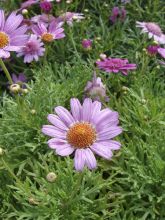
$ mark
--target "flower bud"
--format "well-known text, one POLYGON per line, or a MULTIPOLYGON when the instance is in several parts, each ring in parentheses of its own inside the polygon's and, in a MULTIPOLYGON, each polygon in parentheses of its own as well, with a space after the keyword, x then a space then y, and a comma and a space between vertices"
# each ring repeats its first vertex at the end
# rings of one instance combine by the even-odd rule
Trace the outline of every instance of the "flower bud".
POLYGON ((27 15, 28 14, 28 10, 27 9, 23 9, 22 12, 23 15, 27 15))
POLYGON ((18 84, 12 84, 10 87, 10 91, 13 93, 19 93, 21 89, 20 85, 18 84))
POLYGON ((47 181, 52 183, 53 182, 56 180, 57 176, 54 172, 49 172, 51 173, 48 173, 46 177, 47 181))
POLYGON ((101 52, 100 57, 102 60, 106 59, 107 55, 106 57, 106 54, 102 53, 101 52))
POLYGON ((36 110, 34 109, 32 109, 31 112, 32 115, 35 115, 36 114, 36 110))
POLYGON ((146 104, 147 100, 146 102, 146 99, 142 99, 141 102, 142 104, 146 104))
POLYGON ((37 201, 32 197, 30 197, 29 200, 29 204, 34 205, 38 205, 40 203, 37 201))
POLYGON ((0 156, 2 156, 4 152, 2 148, 0 146, 0 156))

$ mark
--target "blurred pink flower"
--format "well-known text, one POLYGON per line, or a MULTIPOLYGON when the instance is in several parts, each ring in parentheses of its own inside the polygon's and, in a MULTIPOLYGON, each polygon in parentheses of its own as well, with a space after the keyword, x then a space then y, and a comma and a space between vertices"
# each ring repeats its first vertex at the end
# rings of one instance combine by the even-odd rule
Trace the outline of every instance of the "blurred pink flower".
POLYGON ((106 59, 99 61, 96 62, 96 63, 99 68, 100 69, 105 71, 109 73, 114 72, 112 73, 116 73, 120 72, 125 75, 129 74, 128 73, 128 70, 135 70, 137 68, 136 65, 137 64, 129 64, 127 59, 113 58, 106 58, 106 59))
POLYGON ((150 38, 154 38, 154 40, 161 44, 165 44, 165 35, 163 34, 161 29, 158 24, 157 24, 153 22, 138 22, 137 20, 136 25, 136 26, 142 28, 141 34, 142 33, 148 33, 148 37, 150 38))

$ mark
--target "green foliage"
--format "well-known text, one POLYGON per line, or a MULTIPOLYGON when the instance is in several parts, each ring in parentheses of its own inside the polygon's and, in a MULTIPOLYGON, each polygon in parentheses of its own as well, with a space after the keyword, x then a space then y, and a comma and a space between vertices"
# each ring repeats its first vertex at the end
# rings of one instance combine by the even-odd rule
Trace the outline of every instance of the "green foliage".
MULTIPOLYGON (((46 62, 43 57, 40 62, 29 65, 24 65, 21 59, 15 58, 13 63, 5 62, 12 73, 13 69, 18 73, 22 68, 29 78, 29 91, 27 95, 14 97, 1 89, 0 124, 0 146, 5 152, 0 158, 0 219, 7 220, 90 220, 94 219, 103 220, 165 220, 165 151, 163 138, 164 134, 164 116, 165 96, 163 68, 158 65, 157 57, 149 57, 143 50, 149 43, 144 35, 140 35, 140 31, 135 26, 135 20, 155 21, 165 28, 163 21, 163 16, 164 9, 160 0, 151 1, 133 0, 131 4, 126 5, 128 13, 125 24, 118 23, 113 26, 109 24, 108 18, 115 1, 107 1, 108 7, 99 0, 85 1, 75 1, 68 6, 64 2, 53 8, 54 15, 59 15, 61 10, 84 12, 85 7, 90 10, 84 15, 89 18, 79 23, 75 23, 73 27, 65 27, 66 38, 54 43, 48 50, 46 62), (110 98, 109 107, 119 112, 121 124, 124 130, 123 134, 118 137, 122 144, 121 150, 115 153, 112 161, 106 161, 98 157, 98 170, 90 172, 87 168, 81 173, 75 172, 72 157, 63 158, 56 155, 47 146, 47 138, 41 132, 41 126, 48 123, 46 118, 49 113, 53 113, 55 106, 61 105, 69 108, 69 99, 75 96, 82 100, 84 87, 93 74, 95 60, 99 58, 99 54, 104 52, 109 56, 126 58, 131 62, 136 63, 138 67, 136 72, 130 72, 127 77, 120 75, 112 75, 108 76, 104 73, 99 73, 107 87, 110 98), (81 49, 81 41, 84 37, 93 39, 93 49, 88 54, 81 49), (48 182, 46 177, 49 172, 55 172, 58 178, 52 183, 48 182), (123 91, 123 86, 129 87, 123 91), (101 40, 96 38, 101 36, 101 40)), ((11 5, 5 5, 7 11, 18 7, 20 1, 11 1, 11 5)))

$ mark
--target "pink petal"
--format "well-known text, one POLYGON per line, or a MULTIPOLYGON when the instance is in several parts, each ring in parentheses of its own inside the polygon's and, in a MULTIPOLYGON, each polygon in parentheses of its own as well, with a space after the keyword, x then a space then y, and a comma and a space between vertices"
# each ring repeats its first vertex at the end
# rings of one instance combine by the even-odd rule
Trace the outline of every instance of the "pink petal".
POLYGON ((71 114, 72 112, 73 117, 75 120, 76 121, 80 121, 81 119, 81 111, 82 107, 78 99, 74 98, 72 98, 70 102, 71 110, 71 114))
POLYGON ((68 129, 68 127, 62 122, 58 116, 53 114, 49 114, 47 118, 49 122, 53 124, 54 126, 60 129, 67 131, 68 129))
POLYGON ((60 155, 61 156, 67 156, 73 153, 75 149, 70 146, 69 144, 65 144, 65 145, 58 146, 56 149, 56 154, 60 155))
POLYGON ((122 133, 122 128, 118 126, 113 126, 115 127, 110 127, 106 129, 103 129, 105 130, 99 132, 98 135, 98 140, 101 141, 99 140, 105 141, 103 140, 111 139, 117 136, 121 133, 122 133))
POLYGON ((88 148, 84 150, 85 156, 85 163, 90 170, 91 168, 91 170, 96 168, 97 166, 97 165, 96 159, 92 151, 88 148))
POLYGON ((55 111, 62 121, 68 126, 69 126, 75 122, 74 118, 72 116, 68 110, 61 106, 58 107, 57 108, 56 106, 55 111))
POLYGON ((108 147, 112 150, 119 150, 121 147, 121 143, 117 141, 111 140, 107 140, 109 141, 103 141, 97 142, 102 146, 108 147))
POLYGON ((91 146, 91 150, 94 152, 98 155, 104 158, 110 160, 113 155, 113 154, 110 148, 105 146, 103 146, 99 143, 95 143, 91 146))
POLYGON ((6 33, 12 33, 16 28, 17 30, 17 28, 21 23, 23 19, 23 16, 21 15, 16 15, 16 12, 14 12, 10 14, 5 23, 4 30, 6 33))
POLYGON ((66 139, 66 132, 62 131, 51 125, 44 125, 42 129, 42 132, 46 135, 50 136, 51 137, 56 137, 64 139, 66 139))
POLYGON ((77 149, 75 152, 74 163, 75 169, 78 171, 82 171, 84 167, 85 163, 85 152, 84 151, 86 150, 82 149, 77 149))
POLYGON ((165 48, 159 48, 158 51, 159 54, 164 58, 165 58, 165 48))
POLYGON ((90 98, 86 98, 83 103, 82 109, 82 113, 81 120, 89 122, 90 120, 91 114, 92 104, 92 100, 90 98))
POLYGON ((48 145, 51 149, 55 149, 59 147, 60 144, 60 146, 65 144, 68 142, 66 140, 58 138, 53 138, 48 141, 48 145))
POLYGON ((2 10, 0 10, 0 30, 3 30, 5 21, 4 11, 2 10))

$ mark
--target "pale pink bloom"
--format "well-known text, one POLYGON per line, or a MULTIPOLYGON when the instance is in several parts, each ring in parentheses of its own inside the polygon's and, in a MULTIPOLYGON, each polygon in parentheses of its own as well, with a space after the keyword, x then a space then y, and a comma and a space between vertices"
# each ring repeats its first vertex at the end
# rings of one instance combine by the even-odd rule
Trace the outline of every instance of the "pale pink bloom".
POLYGON ((67 12, 65 13, 58 18, 60 21, 64 21, 65 22, 70 26, 74 25, 73 24, 73 21, 78 21, 78 22, 82 20, 83 18, 84 20, 84 14, 80 13, 67 12))
POLYGON ((46 24, 42 23, 38 23, 38 25, 33 25, 32 29, 33 33, 34 33, 42 39, 42 41, 46 42, 48 43, 54 41, 52 40, 60 39, 65 37, 64 30, 62 27, 63 23, 64 22, 61 22, 57 23, 57 22, 53 20, 49 25, 48 28, 46 24))
POLYGON ((23 20, 23 16, 21 15, 17 15, 16 12, 12 12, 5 20, 5 15, 3 10, 0 10, 0 58, 9 58, 10 56, 10 52, 13 51, 17 51, 22 47, 24 46, 27 41, 29 37, 26 33, 27 29, 27 26, 25 25, 21 25, 21 24, 23 20))
POLYGON ((38 61, 40 56, 43 56, 45 51, 44 45, 41 41, 41 39, 37 39, 39 38, 37 36, 32 34, 30 37, 29 41, 26 44, 23 48, 21 48, 17 55, 18 57, 23 56, 24 58, 24 63, 29 63, 33 61, 34 59, 34 61, 38 61))
POLYGON ((157 24, 153 22, 138 22, 137 20, 136 25, 136 26, 142 28, 142 29, 141 33, 148 33, 148 37, 151 38, 152 38, 156 41, 161 44, 165 44, 165 35, 163 34, 161 29, 158 24, 157 24))
POLYGON ((71 111, 70 112, 65 108, 61 106, 56 107, 55 110, 56 114, 48 114, 48 121, 53 125, 43 125, 42 132, 46 135, 50 136, 51 138, 48 142, 49 147, 55 151, 57 155, 64 156, 68 156, 74 153, 74 161, 75 169, 81 172, 86 165, 91 170, 96 168, 97 166, 95 155, 96 154, 108 160, 112 158, 113 154, 113 150, 118 150, 122 145, 118 142, 111 139, 117 136, 122 132, 122 128, 119 126, 118 113, 111 110, 109 108, 101 109, 102 107, 101 103, 97 101, 92 102, 92 100, 88 98, 85 99, 82 105, 80 103, 78 99, 73 98, 70 102, 71 111))

